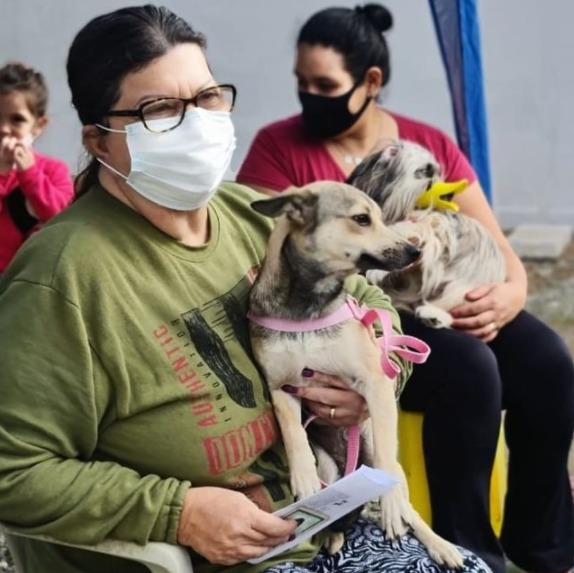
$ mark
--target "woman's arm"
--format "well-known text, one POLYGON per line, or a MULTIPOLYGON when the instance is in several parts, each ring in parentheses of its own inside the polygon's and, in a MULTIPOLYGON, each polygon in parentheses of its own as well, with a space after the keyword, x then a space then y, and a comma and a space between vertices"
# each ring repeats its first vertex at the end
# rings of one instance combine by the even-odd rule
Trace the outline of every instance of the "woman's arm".
MULTIPOLYGON (((102 460, 98 452, 99 433, 104 419, 116 412, 116 399, 97 355, 89 342, 80 309, 50 286, 24 280, 4 283, 0 298, 0 465, 0 519, 25 533, 46 534, 71 543, 94 544, 108 538, 144 543, 151 540, 175 543, 184 496, 191 484, 183 480, 155 475, 144 475, 113 460, 102 460)), ((142 442, 132 447, 146 447, 142 442)))
POLYGON ((492 340, 503 325, 511 321, 525 306, 527 294, 527 275, 521 260, 516 254, 502 231, 479 183, 474 181, 464 192, 457 196, 456 200, 460 207, 460 212, 476 219, 487 228, 499 246, 503 254, 506 266, 506 282, 500 285, 487 285, 467 293, 467 303, 458 306, 450 311, 455 320, 452 327, 461 329, 486 341, 492 340), (492 322, 496 324, 497 329, 493 332, 491 326, 492 322))

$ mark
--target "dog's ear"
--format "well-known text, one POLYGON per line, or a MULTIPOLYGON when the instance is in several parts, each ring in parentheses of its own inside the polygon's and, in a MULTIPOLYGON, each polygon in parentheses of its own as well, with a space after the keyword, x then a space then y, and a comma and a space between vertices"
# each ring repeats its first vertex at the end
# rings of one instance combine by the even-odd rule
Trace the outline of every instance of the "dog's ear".
POLYGON ((402 143, 397 140, 385 140, 380 149, 371 153, 359 163, 346 180, 347 183, 369 193, 369 182, 380 177, 382 172, 385 170, 400 151, 402 143))
POLYGON ((383 159, 390 162, 400 151, 400 143, 396 141, 385 146, 382 150, 380 156, 383 159))
POLYGON ((287 190, 287 191, 275 197, 268 199, 258 200, 251 203, 251 207, 256 211, 266 216, 274 218, 284 214, 292 221, 303 225, 311 217, 313 212, 315 212, 318 199, 317 195, 307 191, 293 191, 287 190))
POLYGON ((251 208, 259 213, 272 218, 277 217, 283 213, 290 200, 289 194, 281 194, 268 199, 263 199, 254 201, 250 204, 251 208))

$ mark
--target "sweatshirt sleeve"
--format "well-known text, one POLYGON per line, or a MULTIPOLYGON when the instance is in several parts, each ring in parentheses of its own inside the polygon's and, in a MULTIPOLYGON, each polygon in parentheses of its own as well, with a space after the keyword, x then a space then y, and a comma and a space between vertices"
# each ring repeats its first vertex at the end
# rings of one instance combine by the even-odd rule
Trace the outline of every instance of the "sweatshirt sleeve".
POLYGON ((33 212, 32 214, 41 222, 45 222, 62 210, 71 202, 74 192, 72 179, 67 167, 63 162, 51 159, 40 162, 38 159, 35 164, 27 169, 17 172, 19 185, 33 212))
POLYGON ((51 287, 21 280, 12 282, 0 296, 0 446, 0 520, 25 533, 50 535, 71 543, 94 544, 108 538, 144 543, 150 540, 175 542, 180 511, 185 491, 191 486, 189 482, 152 475, 142 475, 113 461, 99 461, 97 452, 99 427, 112 405, 112 392, 97 356, 89 343, 79 309, 51 287))
MULTIPOLYGON (((393 329, 396 334, 403 334, 399 314, 392 304, 390 298, 379 287, 369 284, 365 277, 358 275, 353 275, 346 280, 345 288, 359 303, 371 308, 376 308, 388 311, 392 319, 393 329)), ((399 396, 412 372, 412 363, 394 354, 392 356, 393 361, 397 363, 400 369, 397 379, 396 394, 399 396)), ((380 333, 376 327, 377 334, 381 334, 380 333)))

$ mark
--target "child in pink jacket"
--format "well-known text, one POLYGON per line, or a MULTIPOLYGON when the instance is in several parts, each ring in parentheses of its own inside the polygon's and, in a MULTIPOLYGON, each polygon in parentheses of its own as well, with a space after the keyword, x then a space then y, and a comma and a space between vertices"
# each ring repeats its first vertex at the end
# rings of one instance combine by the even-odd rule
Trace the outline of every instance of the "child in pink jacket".
POLYGON ((0 275, 5 270, 14 255, 30 233, 40 224, 45 222, 69 204, 73 195, 73 182, 67 166, 61 161, 37 153, 32 147, 33 141, 42 133, 48 122, 47 113, 47 88, 42 74, 20 63, 9 63, 0 69, 0 275))

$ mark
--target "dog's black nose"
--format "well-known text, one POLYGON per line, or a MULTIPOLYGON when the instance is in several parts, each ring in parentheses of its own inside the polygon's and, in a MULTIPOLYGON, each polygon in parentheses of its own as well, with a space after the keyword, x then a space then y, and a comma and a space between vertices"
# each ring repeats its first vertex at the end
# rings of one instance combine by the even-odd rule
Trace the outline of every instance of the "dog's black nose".
POLYGON ((419 258, 421 254, 421 250, 417 247, 414 245, 410 244, 406 247, 405 251, 408 258, 411 262, 415 261, 419 258))

